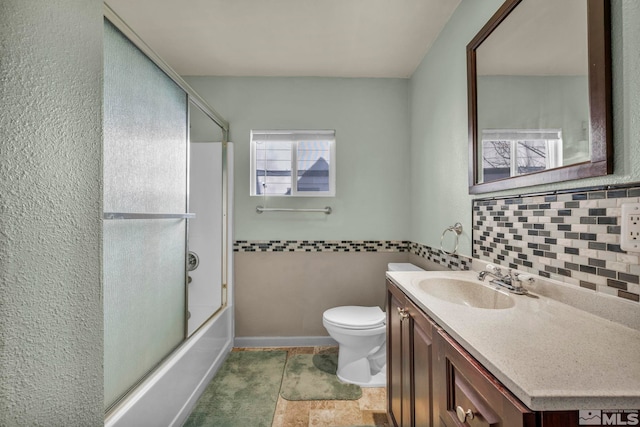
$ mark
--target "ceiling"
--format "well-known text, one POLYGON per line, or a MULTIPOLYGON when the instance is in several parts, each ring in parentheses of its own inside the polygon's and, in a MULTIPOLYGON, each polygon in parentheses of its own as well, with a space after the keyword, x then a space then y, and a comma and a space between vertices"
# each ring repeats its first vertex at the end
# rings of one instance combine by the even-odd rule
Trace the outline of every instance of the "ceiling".
POLYGON ((382 77, 406 78, 411 76, 461 0, 147 0, 106 0, 107 4, 155 51, 181 75, 252 76, 382 77))

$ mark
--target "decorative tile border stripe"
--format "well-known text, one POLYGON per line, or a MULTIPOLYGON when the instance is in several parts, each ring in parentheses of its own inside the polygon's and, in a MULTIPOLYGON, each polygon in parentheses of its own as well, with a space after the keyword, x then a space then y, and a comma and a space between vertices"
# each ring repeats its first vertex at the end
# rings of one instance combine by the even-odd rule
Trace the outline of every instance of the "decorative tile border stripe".
POLYGON ((234 252, 408 252, 409 248, 409 242, 405 241, 358 241, 348 240, 336 241, 314 240, 282 240, 254 241, 238 240, 234 242, 234 252))
POLYGON ((620 247, 620 219, 622 203, 640 203, 640 187, 627 188, 587 190, 553 195, 536 195, 499 199, 478 199, 473 201, 473 257, 557 280, 634 301, 640 302, 640 275, 639 254, 625 252, 620 247))
POLYGON ((453 270, 470 270, 472 259, 461 255, 450 255, 444 254, 441 250, 432 248, 432 247, 413 242, 410 242, 410 253, 424 258, 430 261, 441 265, 453 270))
POLYGON ((453 270, 469 270, 471 265, 471 258, 458 255, 447 255, 438 249, 410 241, 353 241, 349 240, 337 241, 311 240, 280 240, 258 241, 236 240, 234 244, 234 252, 408 252, 453 270))

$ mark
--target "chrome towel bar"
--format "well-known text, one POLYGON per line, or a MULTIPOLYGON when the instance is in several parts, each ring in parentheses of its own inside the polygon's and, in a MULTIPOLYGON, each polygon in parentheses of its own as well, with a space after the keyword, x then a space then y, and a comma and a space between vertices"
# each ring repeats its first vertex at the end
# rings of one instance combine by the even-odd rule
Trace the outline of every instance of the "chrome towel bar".
POLYGON ((119 212, 103 212, 103 219, 108 220, 142 219, 192 219, 196 217, 196 213, 141 213, 119 212))
POLYGON ((328 206, 324 208, 266 208, 260 205, 256 207, 256 212, 260 214, 264 212, 319 212, 324 213, 328 215, 332 213, 332 208, 328 206))

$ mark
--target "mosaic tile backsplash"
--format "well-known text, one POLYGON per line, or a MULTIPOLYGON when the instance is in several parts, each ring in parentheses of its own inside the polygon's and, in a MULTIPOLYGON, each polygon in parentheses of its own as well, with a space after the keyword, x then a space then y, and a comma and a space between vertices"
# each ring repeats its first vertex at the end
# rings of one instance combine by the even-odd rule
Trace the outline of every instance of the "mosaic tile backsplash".
POLYGON ((441 250, 433 248, 429 246, 413 242, 410 242, 409 246, 410 248, 409 252, 415 255, 420 256, 430 261, 441 265, 453 270, 470 270, 472 260, 467 257, 459 255, 449 255, 442 252, 441 250))
POLYGON ((409 252, 409 242, 405 241, 359 241, 349 240, 335 241, 313 240, 280 240, 254 241, 238 240, 234 242, 234 252, 409 252))
POLYGON ((470 270, 471 259, 463 256, 444 254, 439 250, 432 247, 409 241, 355 241, 351 240, 335 241, 305 240, 280 240, 256 241, 236 240, 234 244, 234 252, 406 252, 414 254, 453 270, 470 270))
POLYGON ((549 278, 634 301, 640 302, 640 254, 623 251, 620 247, 620 216, 622 203, 640 203, 640 187, 608 190, 581 191, 554 195, 537 195, 498 199, 479 199, 473 201, 473 257, 511 268, 536 274, 549 278))

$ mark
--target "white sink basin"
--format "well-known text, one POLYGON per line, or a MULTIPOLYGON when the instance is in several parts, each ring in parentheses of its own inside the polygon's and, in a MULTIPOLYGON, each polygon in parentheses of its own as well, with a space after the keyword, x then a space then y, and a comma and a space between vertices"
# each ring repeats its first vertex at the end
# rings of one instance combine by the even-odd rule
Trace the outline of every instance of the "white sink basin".
POLYGON ((445 278, 430 278, 421 280, 417 285, 419 289, 423 291, 430 296, 453 303, 466 306, 485 309, 507 309, 514 306, 515 302, 511 295, 505 293, 486 286, 477 282, 457 279, 445 278))

